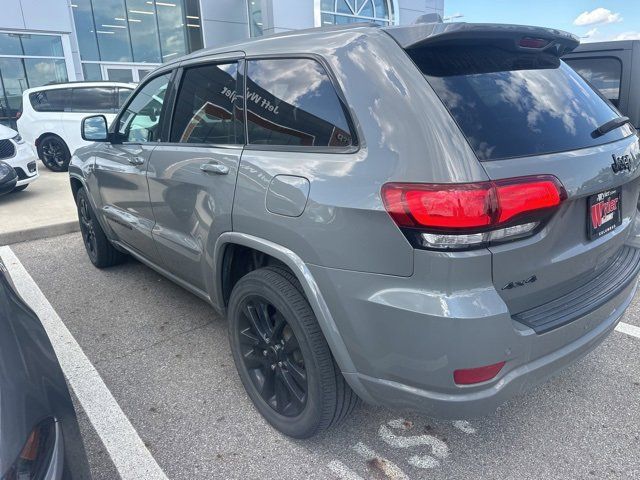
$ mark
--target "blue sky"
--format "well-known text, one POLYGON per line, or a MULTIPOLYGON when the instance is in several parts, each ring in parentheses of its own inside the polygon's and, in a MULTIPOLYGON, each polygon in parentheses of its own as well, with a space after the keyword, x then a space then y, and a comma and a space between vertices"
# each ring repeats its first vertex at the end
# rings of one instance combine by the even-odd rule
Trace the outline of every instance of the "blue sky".
POLYGON ((640 0, 496 0, 444 0, 445 8, 445 17, 456 15, 464 16, 450 21, 509 23, 533 25, 551 27, 569 31, 581 37, 582 42, 629 39, 640 39, 640 0))

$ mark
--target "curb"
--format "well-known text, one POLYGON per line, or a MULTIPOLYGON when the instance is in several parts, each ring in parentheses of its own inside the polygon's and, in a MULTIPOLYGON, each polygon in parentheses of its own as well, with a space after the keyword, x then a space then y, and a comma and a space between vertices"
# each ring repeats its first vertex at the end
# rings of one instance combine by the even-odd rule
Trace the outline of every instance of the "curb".
POLYGON ((79 224, 77 220, 70 221, 47 225, 30 228, 18 231, 0 232, 0 245, 9 245, 17 243, 36 240, 45 238, 58 236, 79 231, 79 224))

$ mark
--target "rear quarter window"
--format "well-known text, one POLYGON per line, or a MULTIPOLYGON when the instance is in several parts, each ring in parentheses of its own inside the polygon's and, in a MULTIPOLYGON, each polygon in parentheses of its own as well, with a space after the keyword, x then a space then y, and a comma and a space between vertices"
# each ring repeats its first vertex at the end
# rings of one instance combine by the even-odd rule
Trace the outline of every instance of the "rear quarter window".
POLYGON ((52 89, 34 92, 29 95, 30 102, 34 110, 38 112, 63 112, 69 108, 71 95, 70 89, 52 89))
POLYGON ((574 70, 551 54, 526 54, 503 51, 494 47, 460 48, 424 48, 409 54, 451 114, 479 159, 483 161, 544 154, 585 148, 621 139, 633 133, 633 128, 627 125, 595 138, 591 135, 597 127, 619 116, 574 70))
POLYGON ((338 148, 350 147, 357 144, 344 108, 330 78, 322 65, 315 60, 304 58, 292 58, 290 59, 265 59, 248 61, 246 88, 246 97, 248 144, 257 145, 338 148))

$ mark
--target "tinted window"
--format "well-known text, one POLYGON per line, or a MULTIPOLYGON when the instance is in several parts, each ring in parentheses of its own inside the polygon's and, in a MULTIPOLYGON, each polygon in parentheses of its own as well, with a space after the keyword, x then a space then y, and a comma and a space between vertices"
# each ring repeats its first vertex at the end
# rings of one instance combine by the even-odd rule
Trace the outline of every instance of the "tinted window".
POLYGON ((132 89, 122 88, 120 88, 122 87, 118 88, 117 99, 117 108, 119 109, 124 105, 126 101, 130 96, 133 90, 132 89))
POLYGON ((335 147, 344 147, 353 145, 353 138, 342 105, 328 76, 323 67, 316 61, 309 59, 268 59, 248 62, 246 102, 249 144, 335 147))
POLYGON ((71 93, 69 89, 56 89, 52 90, 47 90, 31 93, 29 96, 30 101, 34 110, 40 112, 62 112, 70 108, 70 103, 71 93))
POLYGON ((140 90, 136 93, 119 119, 117 131, 122 137, 124 141, 140 143, 158 141, 159 135, 160 117, 164 100, 170 77, 169 72, 151 80, 140 90))
POLYGON ((619 59, 611 57, 605 57, 601 58, 567 59, 566 62, 584 78, 588 81, 595 87, 608 99, 617 107, 619 104, 620 88, 622 72, 622 64, 619 59))
POLYGON ((78 112, 114 113, 115 111, 114 89, 111 87, 94 87, 92 88, 76 88, 72 89, 72 112, 78 112))
POLYGON ((210 65, 186 69, 183 78, 176 103, 171 138, 173 142, 224 144, 244 144, 243 124, 239 121, 234 108, 236 94, 237 64, 210 65))
POLYGON ((551 54, 517 54, 489 47, 433 48, 410 53, 456 121, 480 160, 488 160, 541 154, 585 148, 619 139, 632 133, 630 126, 619 128, 594 139, 591 134, 599 126, 619 116, 575 71, 551 54))

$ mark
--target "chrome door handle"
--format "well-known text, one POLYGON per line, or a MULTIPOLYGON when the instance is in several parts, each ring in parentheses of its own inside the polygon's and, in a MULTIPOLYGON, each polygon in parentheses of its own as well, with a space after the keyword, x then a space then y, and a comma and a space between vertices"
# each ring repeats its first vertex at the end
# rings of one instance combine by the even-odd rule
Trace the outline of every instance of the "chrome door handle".
POLYGON ((144 164, 144 158, 137 156, 133 156, 135 157, 130 157, 128 160, 131 165, 140 165, 144 164))
POLYGON ((208 173, 213 173, 219 175, 225 175, 229 173, 229 167, 221 164, 215 163, 205 163, 200 166, 201 170, 208 173))

